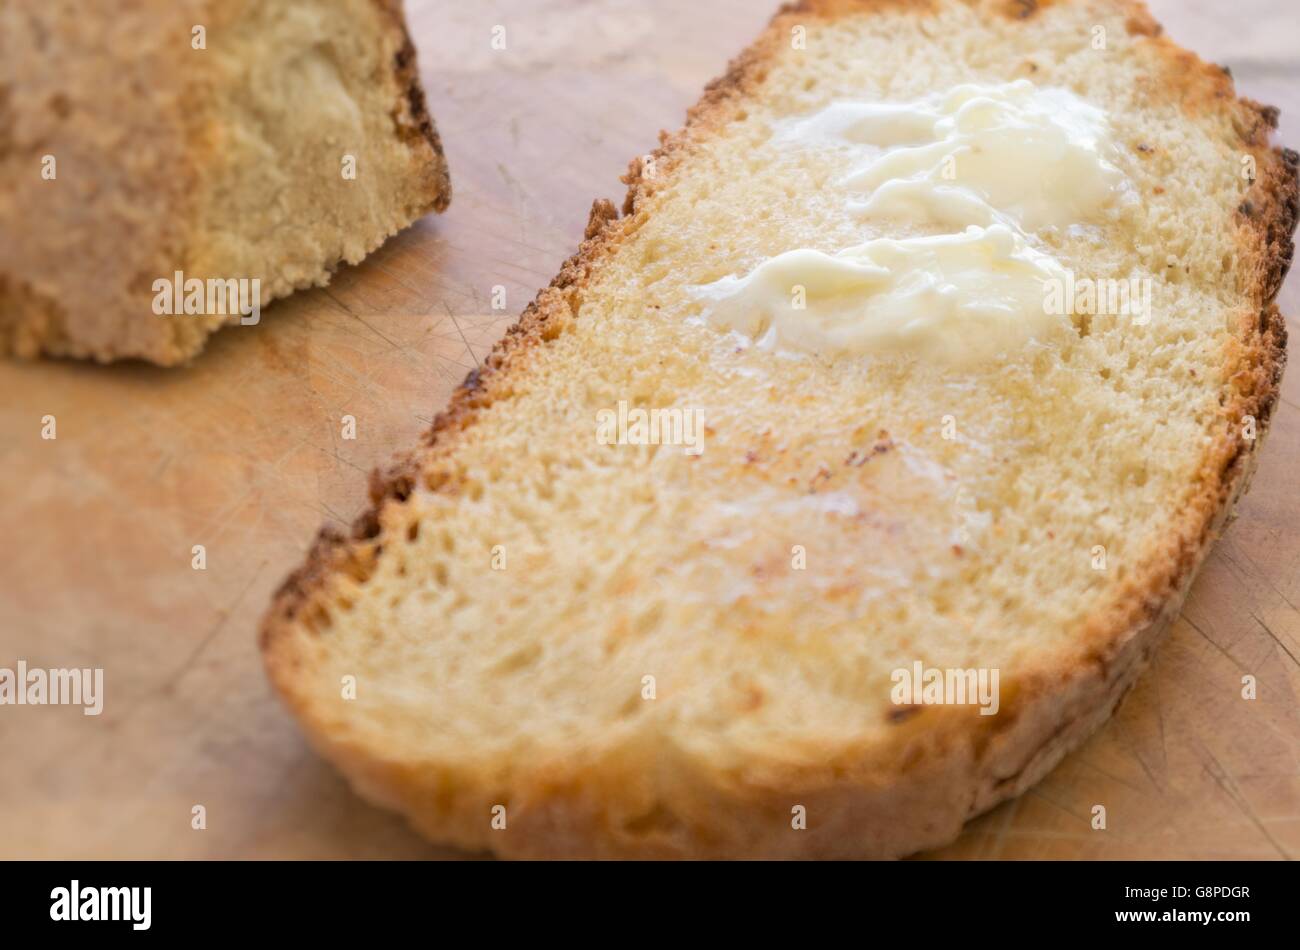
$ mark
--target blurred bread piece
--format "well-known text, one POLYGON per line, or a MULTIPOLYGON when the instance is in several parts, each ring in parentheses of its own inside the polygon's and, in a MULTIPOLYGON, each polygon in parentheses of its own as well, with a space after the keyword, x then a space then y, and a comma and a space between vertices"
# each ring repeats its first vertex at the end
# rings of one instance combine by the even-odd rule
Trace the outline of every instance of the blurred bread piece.
POLYGON ((438 135, 426 108, 400 0, 111 0, 90 4, 65 0, 12 0, 0 6, 0 352, 113 360, 133 357, 168 366, 193 358, 218 326, 239 321, 239 313, 156 314, 154 281, 184 278, 260 281, 260 305, 298 289, 325 284, 341 262, 357 263, 395 232, 450 201, 449 178, 438 135))

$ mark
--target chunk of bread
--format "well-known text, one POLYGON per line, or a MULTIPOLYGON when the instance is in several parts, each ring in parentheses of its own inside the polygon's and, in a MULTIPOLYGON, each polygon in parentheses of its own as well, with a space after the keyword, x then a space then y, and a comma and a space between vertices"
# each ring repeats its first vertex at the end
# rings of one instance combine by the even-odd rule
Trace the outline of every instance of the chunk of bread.
POLYGON ((0 6, 0 353, 85 357, 103 361, 135 357, 166 365, 184 362, 224 323, 253 323, 251 289, 258 287, 258 307, 295 290, 325 283, 341 262, 356 263, 391 235, 431 209, 445 209, 451 193, 441 146, 426 106, 399 0, 141 0, 87 4, 65 0, 13 0, 0 6), (181 282, 203 281, 201 313, 168 313, 155 281, 181 282), (209 281, 246 281, 243 308, 206 293, 209 281))
POLYGON ((1229 74, 1170 43, 1140 4, 1123 0, 1065 2, 808 0, 782 11, 651 157, 634 162, 622 215, 598 201, 581 248, 456 396, 417 449, 371 486, 373 506, 346 536, 327 529, 274 601, 261 636, 269 676, 318 749, 369 799, 399 811, 432 840, 514 857, 893 857, 948 843, 965 821, 1036 782, 1111 713, 1148 659, 1249 475, 1279 389, 1286 329, 1272 301, 1290 260, 1297 209, 1296 155, 1269 147, 1277 112, 1236 97, 1229 74), (961 83, 1021 79, 1070 90, 1109 115, 1120 167, 1139 198, 1106 224, 1039 235, 1042 245, 1080 274, 1151 279, 1155 312, 1147 323, 1097 314, 1066 338, 960 369, 907 354, 799 358, 738 342, 701 319, 696 288, 798 246, 832 251, 888 231, 849 213, 831 170, 812 159, 792 161, 771 128, 839 100, 910 101, 961 83), (597 414, 619 406, 700 409, 706 427, 700 455, 669 446, 599 444, 597 414), (999 671, 999 709, 894 702, 895 673, 924 669, 999 671))

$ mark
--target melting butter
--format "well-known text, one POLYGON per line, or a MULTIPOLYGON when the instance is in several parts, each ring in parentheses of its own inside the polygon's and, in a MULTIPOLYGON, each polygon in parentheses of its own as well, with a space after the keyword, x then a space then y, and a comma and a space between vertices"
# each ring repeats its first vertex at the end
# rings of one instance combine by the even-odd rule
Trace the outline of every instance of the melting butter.
POLYGON ((880 238, 831 254, 799 247, 768 259, 751 272, 694 288, 709 325, 745 335, 761 347, 837 355, 882 352, 909 353, 954 364, 968 364, 1023 347, 1031 340, 1046 342, 1071 327, 1070 317, 1048 303, 1051 287, 1065 285, 1068 274, 1054 257, 1035 246, 1034 231, 1083 224, 1107 214, 1121 198, 1131 200, 1126 180, 1114 162, 1115 150, 1105 113, 1070 92, 1019 81, 992 85, 965 84, 911 103, 836 103, 811 116, 787 122, 775 137, 781 147, 835 146, 844 150, 853 168, 841 181, 849 207, 870 218, 939 226, 948 232, 924 237, 880 238))
POLYGON ((1024 79, 995 85, 965 84, 911 103, 837 103, 812 116, 788 123, 777 138, 785 143, 828 143, 869 148, 870 155, 843 179, 849 189, 867 196, 854 207, 867 216, 918 220, 961 227, 1000 220, 1031 232, 1050 227, 1065 227, 1096 218, 1126 192, 1125 179, 1115 163, 1116 150, 1104 112, 1066 89, 1039 87, 1024 79))
POLYGON ((954 364, 978 362, 1022 345, 1031 337, 1044 341, 1071 327, 1067 316, 1048 312, 1044 305, 1046 281, 1066 281, 1066 271, 1050 256, 1035 249, 1003 223, 985 227, 971 226, 962 233, 900 239, 879 238, 832 254, 800 248, 770 258, 744 277, 729 277, 697 289, 706 304, 704 319, 717 329, 738 331, 759 346, 833 355, 873 352, 908 352, 954 364))

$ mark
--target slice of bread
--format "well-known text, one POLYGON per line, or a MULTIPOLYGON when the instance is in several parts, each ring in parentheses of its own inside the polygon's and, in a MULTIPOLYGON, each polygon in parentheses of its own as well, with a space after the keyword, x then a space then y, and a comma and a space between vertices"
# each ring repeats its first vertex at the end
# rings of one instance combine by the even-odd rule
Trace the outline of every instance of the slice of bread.
POLYGON ((950 841, 966 820, 1037 781, 1112 712, 1149 657, 1248 477, 1275 401, 1284 361, 1285 323, 1271 303, 1291 258, 1297 199, 1296 155, 1269 147, 1277 111, 1237 98, 1229 75, 1169 42, 1140 4, 1124 0, 1066 2, 811 0, 784 10, 652 155, 634 161, 622 213, 598 201, 581 248, 454 398, 421 445, 371 486, 373 506, 346 536, 327 529, 272 604, 261 638, 269 676, 314 743, 367 798, 398 810, 432 840, 519 857, 895 857, 950 841), (775 131, 834 102, 913 102, 963 83, 1021 80, 1073 93, 1105 113, 1131 200, 1097 223, 1044 229, 1028 239, 1082 276, 1150 280, 1154 312, 1145 323, 1105 313, 1074 320, 1067 333, 961 366, 910 351, 824 357, 756 346, 703 318, 700 290, 798 247, 831 253, 894 233, 940 234, 933 222, 865 219, 848 208, 841 152, 795 150, 775 131), (703 449, 603 443, 601 423, 649 408, 699 410, 703 449), (893 693, 917 663, 927 670, 998 673, 997 711, 893 693))
POLYGON ((63 0, 16 0, 0 5, 0 353, 86 357, 103 361, 135 357, 170 366, 192 358, 218 326, 260 320, 260 306, 293 290, 325 283, 341 262, 356 263, 395 232, 450 200, 449 179, 439 140, 425 103, 399 0, 146 0, 130 3, 85 4, 63 0), (246 281, 239 305, 207 289, 239 288, 215 281, 246 281), (198 286, 188 312, 171 312, 198 286))

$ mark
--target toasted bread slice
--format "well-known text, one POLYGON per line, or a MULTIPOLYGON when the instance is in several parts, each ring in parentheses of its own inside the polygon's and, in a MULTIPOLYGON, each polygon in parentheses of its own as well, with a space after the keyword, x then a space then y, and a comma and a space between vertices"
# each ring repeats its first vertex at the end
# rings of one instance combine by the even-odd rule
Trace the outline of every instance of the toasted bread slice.
POLYGON ((519 857, 891 857, 949 842, 966 820, 1037 781, 1112 712, 1152 652, 1248 476, 1279 390, 1286 329, 1271 302, 1292 256, 1297 156, 1269 147, 1277 112, 1237 98, 1229 75, 1166 40, 1141 5, 1125 0, 1050 3, 809 1, 783 10, 652 156, 634 162, 622 213, 598 201, 583 246, 457 394, 419 447, 371 486, 373 506, 346 536, 326 530, 270 609, 261 640, 270 677, 316 746, 370 799, 399 811, 432 840, 519 857), (762 346, 710 321, 700 293, 797 247, 828 253, 894 232, 937 233, 933 222, 864 219, 847 207, 839 151, 797 151, 775 131, 836 102, 913 102, 963 83, 1022 80, 1073 94, 1105 114, 1130 201, 1090 226, 1046 228, 1028 240, 1080 274, 1151 281, 1154 313, 1144 323, 1102 313, 1069 321, 1066 332, 959 366, 920 351, 797 354, 762 346), (610 444, 597 431, 611 413, 658 408, 701 413, 699 453, 664 444, 610 444), (894 695, 900 674, 916 669, 998 673, 997 708, 894 695))
POLYGON ((259 323, 261 306, 292 291, 325 283, 341 263, 357 263, 392 234, 450 200, 450 184, 440 142, 426 106, 399 0, 143 0, 89 5, 61 0, 17 0, 0 6, 0 353, 145 360, 169 366, 190 360, 221 325, 259 323))

